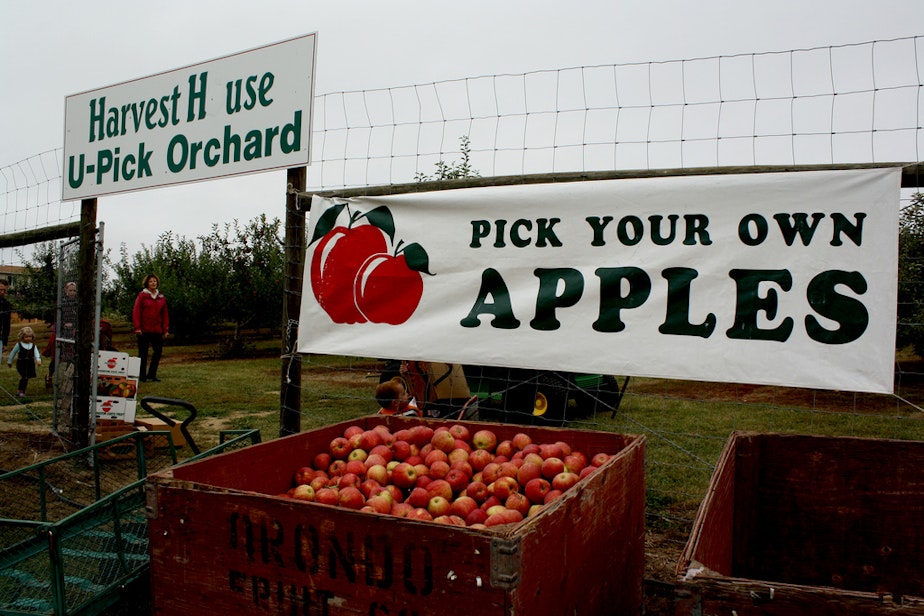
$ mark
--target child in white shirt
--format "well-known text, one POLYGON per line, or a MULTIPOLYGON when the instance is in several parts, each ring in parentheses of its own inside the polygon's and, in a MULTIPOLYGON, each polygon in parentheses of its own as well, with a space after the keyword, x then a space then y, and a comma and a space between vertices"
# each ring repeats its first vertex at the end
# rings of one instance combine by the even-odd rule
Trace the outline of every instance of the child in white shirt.
POLYGON ((24 397, 29 379, 36 377, 36 365, 41 365, 41 355, 35 343, 35 335, 31 327, 26 326, 21 329, 18 335, 18 342, 12 349, 8 358, 8 367, 12 368, 14 360, 20 377, 18 388, 17 397, 24 397))

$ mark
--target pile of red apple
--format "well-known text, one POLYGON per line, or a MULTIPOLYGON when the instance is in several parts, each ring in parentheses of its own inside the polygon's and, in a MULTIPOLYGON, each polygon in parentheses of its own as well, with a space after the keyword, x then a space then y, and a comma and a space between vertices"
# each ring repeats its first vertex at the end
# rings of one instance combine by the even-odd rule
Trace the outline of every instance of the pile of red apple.
POLYGON ((353 509, 460 526, 483 528, 518 522, 538 511, 606 462, 610 455, 598 452, 590 458, 565 442, 537 443, 526 433, 517 433, 511 439, 500 441, 491 429, 472 430, 461 424, 432 428, 422 424, 393 432, 385 424, 368 429, 355 425, 347 427, 342 435, 330 440, 328 451, 315 455, 310 466, 302 466, 294 473, 294 486, 283 496, 353 509))

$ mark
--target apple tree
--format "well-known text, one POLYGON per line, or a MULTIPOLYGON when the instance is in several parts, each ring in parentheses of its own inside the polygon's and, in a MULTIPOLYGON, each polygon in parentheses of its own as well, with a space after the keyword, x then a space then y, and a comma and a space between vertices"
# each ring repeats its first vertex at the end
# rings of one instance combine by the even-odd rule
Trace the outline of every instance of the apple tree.
POLYGON ((898 307, 897 338, 898 349, 911 345, 917 355, 924 356, 924 193, 915 193, 909 206, 902 211, 900 217, 899 240, 898 307))

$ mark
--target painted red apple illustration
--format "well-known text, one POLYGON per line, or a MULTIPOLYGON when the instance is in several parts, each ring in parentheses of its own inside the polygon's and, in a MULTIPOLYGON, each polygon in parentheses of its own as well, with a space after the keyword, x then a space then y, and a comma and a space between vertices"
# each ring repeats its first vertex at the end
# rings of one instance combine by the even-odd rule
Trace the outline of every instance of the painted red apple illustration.
POLYGON ((311 243, 320 240, 314 250, 310 265, 310 278, 314 295, 318 303, 334 322, 348 324, 369 322, 397 325, 406 322, 418 307, 423 291, 422 273, 430 274, 427 252, 418 244, 399 242, 393 254, 389 254, 386 238, 394 241, 394 222, 388 207, 382 206, 365 213, 357 212, 350 215, 347 225, 337 225, 337 220, 348 205, 344 203, 333 205, 322 214, 315 227, 311 243))
POLYGON ((359 269, 368 257, 387 250, 386 234, 390 239, 394 234, 394 225, 390 212, 385 207, 377 208, 365 214, 357 212, 350 215, 346 226, 336 224, 338 219, 347 206, 346 202, 333 205, 322 213, 315 227, 311 243, 320 240, 312 255, 310 266, 310 277, 313 293, 320 306, 335 323, 359 323, 367 321, 357 309, 353 296, 353 282, 359 269), (363 218, 367 224, 359 224, 363 218))
POLYGON ((356 305, 360 312, 368 321, 396 325, 406 322, 417 308, 423 292, 423 281, 420 273, 410 268, 404 255, 394 256, 380 253, 370 256, 361 267, 354 281, 354 296, 356 305))

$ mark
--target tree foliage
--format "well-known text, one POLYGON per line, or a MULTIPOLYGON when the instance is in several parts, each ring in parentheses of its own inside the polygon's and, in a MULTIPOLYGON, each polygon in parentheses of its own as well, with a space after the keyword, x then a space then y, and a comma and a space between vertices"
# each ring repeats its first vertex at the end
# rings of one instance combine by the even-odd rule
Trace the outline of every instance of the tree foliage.
POLYGON ((914 193, 911 204, 901 212, 899 234, 898 311, 897 345, 900 349, 912 344, 917 355, 924 356, 924 193, 914 193))
POLYGON ((471 146, 469 136, 463 135, 460 139, 460 153, 461 159, 456 162, 447 163, 442 160, 435 163, 436 170, 434 175, 432 176, 419 172, 415 175, 415 180, 419 182, 438 181, 479 177, 479 172, 471 166, 471 146))
POLYGON ((237 220, 222 226, 215 224, 209 234, 193 240, 168 232, 161 235, 152 247, 145 246, 132 256, 122 246, 120 262, 113 266, 115 275, 107 294, 113 311, 130 319, 133 305, 145 276, 152 273, 158 276, 161 289, 168 301, 171 333, 183 338, 199 338, 223 328, 232 328, 233 346, 239 349, 242 328, 278 328, 282 310, 282 278, 284 266, 284 251, 279 237, 281 222, 262 215, 242 226, 237 220))
POLYGON ((54 242, 47 242, 36 245, 31 258, 26 258, 21 254, 19 255, 24 265, 24 273, 18 277, 9 292, 11 302, 21 319, 40 319, 48 323, 54 322, 56 314, 58 275, 56 246, 54 242))

